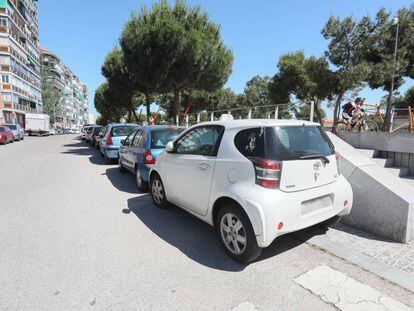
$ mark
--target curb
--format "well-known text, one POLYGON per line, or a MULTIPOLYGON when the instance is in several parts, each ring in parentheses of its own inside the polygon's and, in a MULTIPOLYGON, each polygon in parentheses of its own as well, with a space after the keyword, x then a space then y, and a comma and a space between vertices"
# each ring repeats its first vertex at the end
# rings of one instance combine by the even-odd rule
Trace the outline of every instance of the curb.
POLYGON ((414 293, 414 277, 394 267, 387 265, 364 254, 353 250, 342 244, 334 243, 327 241, 322 235, 314 236, 307 240, 300 232, 293 235, 301 241, 326 251, 335 256, 345 260, 364 269, 405 289, 413 293, 414 293))

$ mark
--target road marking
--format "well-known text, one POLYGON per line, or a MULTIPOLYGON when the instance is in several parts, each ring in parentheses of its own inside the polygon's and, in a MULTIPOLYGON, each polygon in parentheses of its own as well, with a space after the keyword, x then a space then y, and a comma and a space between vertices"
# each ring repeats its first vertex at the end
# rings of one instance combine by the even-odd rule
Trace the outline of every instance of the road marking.
POLYGON ((377 311, 382 310, 395 310, 404 311, 413 310, 404 304, 380 293, 380 292, 370 287, 351 278, 346 274, 333 269, 328 266, 319 266, 301 275, 294 280, 297 284, 310 291, 316 296, 340 310, 349 311, 365 310, 363 311, 373 310, 377 311))

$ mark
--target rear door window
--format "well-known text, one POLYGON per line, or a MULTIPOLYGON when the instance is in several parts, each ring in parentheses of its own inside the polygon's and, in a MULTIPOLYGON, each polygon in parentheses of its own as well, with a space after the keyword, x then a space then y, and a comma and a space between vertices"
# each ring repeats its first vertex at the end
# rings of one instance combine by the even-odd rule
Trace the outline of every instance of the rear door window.
POLYGON ((112 128, 111 135, 113 137, 127 136, 135 127, 133 126, 116 126, 112 128))
POLYGON ((236 147, 239 151, 243 155, 248 158, 265 158, 265 148, 264 129, 260 127, 254 128, 243 130, 236 134, 234 141, 236 147))

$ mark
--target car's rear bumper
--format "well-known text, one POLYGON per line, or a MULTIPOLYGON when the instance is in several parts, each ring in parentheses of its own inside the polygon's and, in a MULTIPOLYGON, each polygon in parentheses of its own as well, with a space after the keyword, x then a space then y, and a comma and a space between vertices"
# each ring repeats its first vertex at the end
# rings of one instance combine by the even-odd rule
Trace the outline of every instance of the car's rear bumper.
POLYGON ((119 157, 119 147, 117 146, 105 146, 105 153, 108 158, 115 159, 119 157))
POLYGON ((255 211, 256 217, 250 217, 252 222, 256 222, 254 226, 259 246, 266 247, 271 244, 273 240, 282 235, 309 227, 329 219, 337 215, 348 215, 351 211, 353 196, 351 187, 344 177, 340 176, 338 180, 331 184, 303 191, 293 192, 289 193, 278 190, 260 189, 261 194, 254 197, 250 196, 244 198, 248 211, 255 211), (323 203, 314 199, 327 197, 323 203), (261 232, 257 232, 257 228, 261 228, 261 232), (343 206, 345 201, 347 201, 347 205, 343 206), (276 195, 272 191, 278 191, 276 195), (282 224, 281 228, 278 224, 282 224))

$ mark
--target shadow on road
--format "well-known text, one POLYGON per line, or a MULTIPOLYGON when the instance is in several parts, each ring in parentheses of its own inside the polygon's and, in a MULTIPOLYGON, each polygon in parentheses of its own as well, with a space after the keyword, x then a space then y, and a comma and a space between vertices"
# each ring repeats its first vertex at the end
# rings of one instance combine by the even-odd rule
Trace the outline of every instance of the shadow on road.
MULTIPOLYGON (((155 207, 149 194, 145 194, 138 197, 132 198, 128 200, 128 209, 124 209, 123 213, 128 214, 132 212, 153 232, 162 239, 178 249, 191 259, 205 266, 219 270, 234 272, 242 271, 247 266, 238 263, 229 258, 222 248, 222 246, 216 235, 214 228, 178 207, 174 206, 164 210, 155 207)), ((267 248, 263 250, 262 254, 257 261, 268 259, 298 246, 303 243, 290 236, 283 236, 276 240, 267 248)))
POLYGON ((129 193, 136 194, 140 193, 136 185, 134 176, 132 174, 128 173, 123 174, 119 171, 118 167, 113 167, 107 169, 105 174, 111 183, 116 189, 120 191, 129 193))
POLYGON ((69 148, 71 148, 61 153, 66 154, 68 154, 84 156, 90 156, 89 160, 92 164, 99 165, 107 165, 101 155, 99 150, 87 143, 76 139, 77 142, 69 144, 65 144, 64 147, 69 148))

